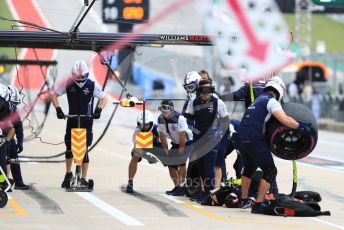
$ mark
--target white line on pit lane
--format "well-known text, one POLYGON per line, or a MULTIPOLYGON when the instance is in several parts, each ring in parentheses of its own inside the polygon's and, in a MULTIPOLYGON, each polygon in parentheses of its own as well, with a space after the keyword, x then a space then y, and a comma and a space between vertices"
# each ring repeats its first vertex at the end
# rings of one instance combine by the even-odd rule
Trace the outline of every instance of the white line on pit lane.
MULTIPOLYGON (((175 203, 182 204, 186 203, 173 196, 168 195, 164 194, 160 194, 161 196, 175 203)), ((200 209, 203 209, 203 206, 195 204, 192 204, 192 206, 200 209)))
POLYGON ((344 145, 344 143, 342 142, 327 140, 318 140, 318 142, 324 144, 333 146, 334 145, 344 145))
POLYGON ((344 160, 342 160, 338 159, 325 156, 313 155, 315 156, 311 155, 313 158, 317 158, 336 162, 344 163, 344 160))
POLYGON ((339 229, 344 229, 344 227, 340 225, 335 224, 321 219, 315 217, 311 217, 309 218, 319 222, 326 224, 339 229))
POLYGON ((115 218, 124 224, 130 226, 143 226, 144 224, 134 218, 119 210, 113 207, 90 193, 76 192, 76 194, 88 201, 95 206, 107 213, 111 216, 115 218))
MULTIPOLYGON (((328 171, 340 173, 344 173, 344 171, 332 168, 330 168, 327 166, 320 166, 309 163, 297 161, 298 166, 299 165, 303 165, 306 166, 320 169, 328 171)), ((287 163, 291 163, 291 161, 289 160, 285 160, 275 157, 274 160, 280 162, 287 163)))
POLYGON ((164 194, 160 194, 161 196, 175 203, 182 204, 185 202, 181 201, 175 197, 164 194))

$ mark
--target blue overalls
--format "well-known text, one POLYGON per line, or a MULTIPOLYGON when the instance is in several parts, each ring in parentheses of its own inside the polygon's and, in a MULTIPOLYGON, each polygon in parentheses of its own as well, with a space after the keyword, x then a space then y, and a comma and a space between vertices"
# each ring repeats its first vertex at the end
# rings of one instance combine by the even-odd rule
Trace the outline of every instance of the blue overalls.
POLYGON ((212 95, 209 100, 205 102, 200 98, 202 97, 197 97, 193 102, 194 113, 195 127, 200 133, 195 135, 194 142, 196 146, 195 150, 197 154, 201 154, 197 162, 199 169, 200 174, 203 180, 205 192, 210 193, 208 192, 214 188, 215 172, 214 170, 217 154, 218 145, 221 137, 218 132, 217 121, 218 100, 212 95), (211 149, 208 151, 206 150, 211 149))
MULTIPOLYGON (((23 126, 18 113, 14 112, 11 116, 15 116, 14 119, 13 125, 15 129, 15 133, 17 140, 18 143, 23 143, 23 136, 24 138, 23 130, 23 126)), ((12 175, 16 185, 19 185, 23 183, 20 164, 19 163, 15 163, 10 165, 12 175)), ((14 138, 10 139, 10 144, 8 150, 9 157, 12 159, 17 159, 18 157, 16 142, 14 138)))
MULTIPOLYGON (((245 104, 246 110, 252 102, 251 101, 250 88, 249 84, 246 83, 245 85, 240 88, 236 91, 233 92, 233 101, 245 101, 245 104)), ((252 88, 254 96, 254 100, 255 99, 261 95, 264 91, 265 83, 262 83, 259 82, 252 84, 252 88)))
MULTIPOLYGON (((240 121, 235 119, 231 119, 230 122, 230 127, 231 125, 234 130, 230 130, 230 128, 228 129, 221 142, 218 152, 223 151, 224 153, 224 158, 226 158, 235 148, 232 143, 231 140, 231 135, 233 135, 233 131, 236 130, 240 123, 240 121)), ((233 167, 234 169, 236 174, 236 178, 240 178, 243 166, 244 166, 242 156, 241 158, 240 153, 238 153, 234 165, 233 163, 233 167)))
POLYGON ((270 99, 274 98, 271 93, 264 93, 257 98, 254 102, 246 111, 236 131, 232 136, 232 140, 242 155, 244 160, 244 166, 245 168, 243 174, 245 176, 250 177, 257 167, 260 167, 263 171, 268 168, 275 167, 270 148, 265 139, 265 124, 268 119, 268 116, 271 115, 267 109, 267 105, 270 99))
MULTIPOLYGON (((69 108, 69 115, 91 115, 93 107, 93 95, 95 84, 95 82, 87 78, 87 80, 81 89, 74 81, 71 85, 67 86, 66 91, 69 108)), ((92 144, 93 136, 92 125, 93 127, 93 119, 86 117, 80 117, 80 128, 85 128, 87 131, 87 146, 90 146, 92 144)), ((71 149, 71 128, 78 128, 78 118, 68 118, 67 121, 66 131, 65 138, 65 143, 67 151, 71 149)), ((88 153, 86 153, 84 158, 84 162, 88 162, 88 153)), ((73 156, 68 156, 71 158, 73 156)))
MULTIPOLYGON (((7 102, 2 98, 0 98, 1 102, 0 119, 0 123, 2 131, 2 138, 5 138, 8 132, 8 127, 6 127, 6 125, 3 121, 7 119, 8 119, 11 114, 11 112, 9 108, 9 103, 7 102)), ((5 141, 0 147, 0 165, 5 173, 6 175, 7 173, 7 168, 6 163, 7 165, 8 152, 9 144, 5 141)), ((1 171, 0 174, 1 176, 1 171)))
MULTIPOLYGON (((251 103, 250 86, 247 82, 246 84, 237 90, 231 93, 233 98, 231 99, 234 101, 244 101, 245 103, 245 108, 247 109, 250 105, 251 103)), ((229 137, 228 138, 229 131, 227 131, 225 136, 221 142, 221 146, 218 151, 224 151, 225 155, 225 158, 235 149, 229 137)), ((242 169, 244 165, 243 160, 240 154, 238 152, 236 160, 233 166, 234 169, 236 173, 236 177, 240 179, 241 175, 242 169)), ((253 84, 252 85, 252 89, 254 98, 256 98, 261 95, 264 91, 265 83, 261 82, 257 82, 253 84)), ((233 119, 229 122, 234 128, 236 130, 240 122, 240 121, 233 119)), ((227 95, 222 95, 223 100, 226 100, 226 96, 229 96, 227 95)))

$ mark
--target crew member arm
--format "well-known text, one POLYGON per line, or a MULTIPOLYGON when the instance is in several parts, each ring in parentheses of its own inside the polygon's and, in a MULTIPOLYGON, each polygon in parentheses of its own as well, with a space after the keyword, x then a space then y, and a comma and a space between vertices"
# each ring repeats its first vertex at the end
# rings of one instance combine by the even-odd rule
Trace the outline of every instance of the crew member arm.
POLYGON ((167 155, 168 153, 168 146, 167 139, 165 133, 164 133, 160 131, 159 133, 159 137, 164 150, 167 155))
POLYGON ((276 99, 270 99, 270 100, 267 105, 268 109, 277 120, 282 124, 288 127, 293 129, 297 129, 299 127, 299 123, 294 119, 286 114, 283 109, 279 102, 278 103, 276 99))
POLYGON ((106 105, 108 101, 108 99, 104 91, 102 91, 102 90, 96 83, 95 86, 93 95, 100 100, 98 105, 98 109, 99 108, 103 110, 106 105))

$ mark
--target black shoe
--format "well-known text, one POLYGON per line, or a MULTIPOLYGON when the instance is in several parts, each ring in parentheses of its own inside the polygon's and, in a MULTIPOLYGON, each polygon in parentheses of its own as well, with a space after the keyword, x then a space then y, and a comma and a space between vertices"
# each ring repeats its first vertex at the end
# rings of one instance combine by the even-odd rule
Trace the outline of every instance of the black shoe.
POLYGON ((184 196, 185 194, 185 189, 183 187, 179 186, 177 186, 174 191, 171 195, 174 196, 184 196))
POLYGON ((15 183, 14 189, 23 190, 28 190, 29 188, 30 187, 22 182, 20 183, 15 183))
POLYGON ((168 195, 172 195, 177 188, 178 187, 174 187, 172 190, 164 192, 168 195))
POLYGON ((79 186, 83 188, 88 188, 88 181, 85 180, 87 179, 81 178, 79 182, 79 186))
POLYGON ((267 207, 268 206, 264 203, 256 203, 252 206, 251 213, 258 214, 265 214, 264 210, 265 211, 267 207))
POLYGON ((253 201, 249 198, 245 198, 247 199, 242 199, 241 202, 240 207, 244 209, 251 208, 253 204, 253 201))
POLYGON ((134 193, 133 184, 132 183, 128 183, 127 187, 126 188, 126 193, 134 193))
POLYGON ((64 180, 61 185, 61 188, 66 188, 70 187, 70 184, 73 177, 73 173, 71 172, 67 173, 66 174, 64 180))

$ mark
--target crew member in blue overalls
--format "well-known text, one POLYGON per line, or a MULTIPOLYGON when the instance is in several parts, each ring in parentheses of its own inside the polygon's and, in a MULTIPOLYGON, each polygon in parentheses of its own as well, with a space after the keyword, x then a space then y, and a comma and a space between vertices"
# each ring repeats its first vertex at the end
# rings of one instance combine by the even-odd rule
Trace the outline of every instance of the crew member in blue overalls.
MULTIPOLYGON (((59 104, 57 97, 66 93, 69 107, 69 115, 88 115, 91 117, 82 117, 80 120, 80 128, 86 128, 87 132, 87 146, 91 145, 93 137, 93 133, 92 129, 93 123, 93 119, 99 119, 102 111, 107 102, 107 97, 100 87, 93 81, 89 79, 89 70, 87 64, 82 60, 78 60, 74 65, 72 69, 72 77, 67 80, 65 87, 60 87, 52 97, 52 102, 55 108, 58 119, 64 119, 65 115, 59 104), (93 97, 97 97, 100 101, 98 106, 92 115, 93 103, 93 97)), ((76 118, 68 118, 67 122, 65 138, 66 151, 65 155, 66 161, 66 174, 61 187, 64 188, 68 186, 73 176, 71 169, 73 160, 73 156, 71 150, 71 128, 78 128, 78 122, 76 118)), ((82 165, 81 186, 86 188, 88 185, 86 179, 89 161, 88 153, 86 152, 82 165)))
MULTIPOLYGON (((254 99, 258 97, 258 96, 262 94, 265 86, 265 82, 264 80, 260 80, 252 84, 252 91, 253 95, 251 95, 250 88, 250 82, 248 81, 245 82, 244 85, 237 90, 233 92, 228 92, 221 95, 218 97, 224 101, 244 101, 245 105, 246 110, 247 109, 254 99)), ((219 148, 219 151, 224 151, 225 153, 225 159, 234 149, 234 147, 229 140, 225 142, 221 142, 221 144, 219 148)), ((241 178, 241 172, 243 165, 243 161, 239 153, 237 156, 235 163, 234 162, 233 167, 236 173, 237 178, 241 178)), ((233 132, 234 131, 240 122, 240 121, 233 119, 231 119, 231 124, 233 128, 233 132)), ((224 139, 225 139, 229 137, 229 130, 225 133, 224 139)), ((277 187, 276 185, 276 189, 277 191, 277 187)))
POLYGON ((271 182, 277 176, 277 169, 274 163, 269 145, 266 143, 265 134, 265 125, 272 115, 281 123, 286 126, 293 129, 299 129, 305 132, 311 132, 313 129, 310 124, 306 124, 298 122, 291 117, 285 114, 280 103, 285 92, 285 86, 283 81, 277 76, 273 76, 266 84, 264 88, 264 93, 257 98, 247 109, 236 131, 232 137, 232 141, 236 147, 240 150, 244 160, 244 169, 242 175, 242 207, 249 207, 250 200, 248 198, 248 192, 251 180, 251 177, 256 170, 257 167, 261 168, 263 175, 261 179, 255 204, 252 207, 251 213, 262 213, 266 205, 263 203, 264 198, 270 187, 271 182))
POLYGON ((174 184, 174 188, 170 191, 165 192, 169 195, 177 196, 181 196, 185 195, 185 190, 181 186, 185 180, 186 174, 186 162, 191 151, 190 145, 193 138, 192 132, 189 128, 186 120, 184 116, 178 112, 174 110, 173 102, 168 100, 163 100, 159 109, 162 112, 158 119, 159 130, 160 138, 163 148, 165 152, 168 156, 167 161, 163 163, 168 166, 170 176, 174 184), (171 140, 171 147, 172 148, 168 149, 167 139, 171 140))
MULTIPOLYGON (((15 130, 15 134, 17 141, 13 138, 11 139, 8 151, 10 159, 18 159, 18 154, 23 151, 23 141, 24 135, 22 122, 18 112, 17 111, 17 107, 21 102, 19 90, 13 85, 8 85, 9 93, 9 106, 11 113, 13 124, 15 130)), ((10 164, 11 171, 15 184, 14 189, 25 190, 29 189, 28 185, 24 184, 21 171, 20 161, 10 164)))
MULTIPOLYGON (((198 86, 199 81, 201 80, 201 76, 195 71, 191 71, 186 74, 184 78, 183 86, 187 94, 187 98, 183 106, 182 114, 187 116, 186 113, 185 113, 189 103, 190 103, 195 99, 196 95, 196 89, 198 86)), ((192 159, 189 159, 189 161, 187 169, 187 182, 186 187, 190 187, 194 186, 197 187, 195 191, 197 191, 197 189, 202 187, 201 182, 199 170, 197 165, 197 161, 192 159)), ((192 119, 187 118, 187 122, 188 126, 191 130, 193 132, 197 135, 198 131, 194 129, 194 120, 192 119)), ((194 194, 190 194, 191 196, 194 194)), ((195 151, 195 149, 192 150, 195 151)))
POLYGON ((135 136, 137 132, 153 132, 153 148, 149 149, 143 148, 133 148, 131 152, 132 157, 128 169, 128 178, 129 176, 128 183, 126 189, 126 193, 134 193, 133 180, 136 174, 138 162, 141 162, 142 158, 146 159, 150 163, 154 163, 159 162, 155 156, 159 156, 162 151, 162 146, 159 137, 158 126, 155 124, 153 115, 149 110, 144 110, 139 113, 137 117, 137 126, 134 132, 132 141, 135 143, 135 136), (154 155, 147 154, 148 152, 154 155))
MULTIPOLYGON (((8 152, 9 144, 15 133, 15 129, 13 128, 13 124, 11 118, 10 119, 11 112, 9 108, 9 94, 8 87, 2 84, 0 84, 0 165, 6 175, 2 175, 0 171, 0 185, 3 190, 5 190, 8 186, 6 182, 5 177, 7 174, 8 152)), ((9 182, 12 184, 12 181, 9 182)))
MULTIPOLYGON (((246 81, 244 85, 237 90, 233 92, 228 92, 221 95, 218 97, 224 101, 244 101, 246 109, 249 107, 252 102, 252 99, 250 91, 250 82, 246 81)), ((260 80, 252 84, 253 99, 257 98, 259 96, 263 93, 265 85, 265 81, 264 80, 260 80)))
MULTIPOLYGON (((199 134, 194 135, 194 141, 193 146, 196 150, 196 154, 198 155, 198 165, 204 185, 204 192, 199 195, 196 200, 200 202, 206 199, 211 190, 214 188, 215 182, 215 166, 217 155, 217 151, 218 145, 222 137, 221 135, 225 132, 228 127, 229 122, 228 113, 224 102, 213 95, 215 89, 210 80, 201 80, 197 89, 197 96, 189 105, 186 111, 188 118, 194 119, 195 123, 195 129, 199 131, 199 134)), ((221 172, 221 167, 218 167, 218 171, 221 172)))

